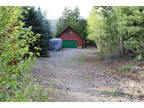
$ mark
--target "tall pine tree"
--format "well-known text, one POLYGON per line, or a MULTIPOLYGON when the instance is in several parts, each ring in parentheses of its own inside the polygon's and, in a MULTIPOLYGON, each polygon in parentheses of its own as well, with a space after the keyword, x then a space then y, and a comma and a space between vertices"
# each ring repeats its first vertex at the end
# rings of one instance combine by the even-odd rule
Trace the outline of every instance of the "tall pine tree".
MULTIPOLYGON (((34 46, 37 46, 41 48, 40 52, 40 56, 48 56, 48 44, 50 33, 50 27, 47 19, 46 18, 45 14, 43 13, 42 12, 40 8, 36 9, 35 7, 23 7, 23 9, 25 12, 23 13, 23 17, 24 16, 22 20, 24 21, 26 26, 28 27, 30 26, 32 27, 32 31, 36 34, 40 34, 41 35, 39 40, 36 42, 35 42, 34 46)), ((31 49, 31 50, 35 51, 33 46, 31 49)))

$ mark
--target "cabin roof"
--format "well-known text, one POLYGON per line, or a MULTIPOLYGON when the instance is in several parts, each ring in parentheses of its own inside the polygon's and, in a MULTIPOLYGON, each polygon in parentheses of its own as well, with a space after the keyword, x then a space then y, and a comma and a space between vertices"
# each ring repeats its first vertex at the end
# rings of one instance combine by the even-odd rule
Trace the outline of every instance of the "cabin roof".
POLYGON ((57 37, 57 38, 63 34, 65 32, 70 29, 76 33, 84 40, 85 40, 77 31, 72 28, 73 27, 68 26, 65 30, 55 37, 57 37))

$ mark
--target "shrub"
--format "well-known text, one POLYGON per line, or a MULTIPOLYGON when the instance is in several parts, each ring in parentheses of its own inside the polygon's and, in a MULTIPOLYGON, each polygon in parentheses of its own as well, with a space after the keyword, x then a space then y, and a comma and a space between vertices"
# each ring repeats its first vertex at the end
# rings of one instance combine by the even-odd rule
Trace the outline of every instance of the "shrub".
MULTIPOLYGON (((0 101, 40 101, 42 100, 38 100, 34 97, 32 97, 33 92, 34 92, 39 88, 35 88, 35 87, 32 81, 32 78, 29 72, 30 72, 33 64, 36 59, 35 57, 35 53, 30 52, 29 48, 29 44, 35 42, 39 37, 39 35, 34 35, 30 28, 26 28, 24 27, 24 23, 20 21, 22 11, 21 7, 0 7, 0 101)), ((36 94, 34 95, 37 95, 40 99, 40 95, 36 94)), ((40 92, 42 93, 40 89, 39 90, 39 94, 40 92)))

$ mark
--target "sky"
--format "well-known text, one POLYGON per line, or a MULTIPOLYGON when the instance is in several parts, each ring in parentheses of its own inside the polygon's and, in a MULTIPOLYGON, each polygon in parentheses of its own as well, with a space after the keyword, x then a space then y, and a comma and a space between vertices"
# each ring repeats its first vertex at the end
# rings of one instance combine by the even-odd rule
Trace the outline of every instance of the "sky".
POLYGON ((79 7, 80 11, 82 17, 87 18, 89 15, 90 9, 91 11, 92 6, 143 6, 144 4, 144 0, 0 0, 0 5, 3 6, 39 6, 43 9, 41 10, 45 10, 47 11, 47 15, 48 19, 57 19, 61 16, 65 6, 69 7, 73 8, 72 9, 76 7, 76 6, 79 7))
POLYGON ((83 18, 87 18, 89 16, 90 10, 91 10, 93 5, 92 6, 92 2, 89 2, 93 0, 53 0, 46 5, 44 5, 40 6, 42 10, 45 10, 47 14, 47 18, 50 19, 57 19, 61 16, 63 11, 65 7, 71 7, 69 8, 74 9, 76 7, 78 7, 80 9, 80 13, 83 18))

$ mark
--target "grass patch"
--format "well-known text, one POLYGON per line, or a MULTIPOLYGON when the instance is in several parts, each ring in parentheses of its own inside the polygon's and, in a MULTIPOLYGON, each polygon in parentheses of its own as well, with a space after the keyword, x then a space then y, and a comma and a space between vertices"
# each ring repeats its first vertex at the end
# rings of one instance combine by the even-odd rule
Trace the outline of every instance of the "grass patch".
POLYGON ((72 61, 81 63, 85 63, 84 62, 85 57, 83 56, 80 56, 72 58, 72 61))

